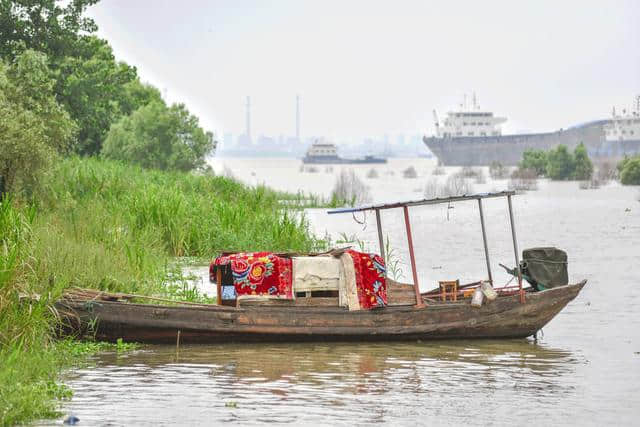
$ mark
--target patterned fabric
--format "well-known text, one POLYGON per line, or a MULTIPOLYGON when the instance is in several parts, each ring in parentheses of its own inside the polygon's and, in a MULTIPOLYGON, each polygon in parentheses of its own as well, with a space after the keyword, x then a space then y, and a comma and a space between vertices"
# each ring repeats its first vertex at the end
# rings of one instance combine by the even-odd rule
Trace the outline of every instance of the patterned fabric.
POLYGON ((365 309, 369 309, 377 307, 383 307, 387 305, 387 290, 385 276, 386 269, 384 261, 379 255, 363 253, 352 250, 346 250, 353 259, 356 276, 356 283, 360 308, 365 309))
POLYGON ((293 299, 292 284, 292 262, 290 258, 279 257, 269 252, 258 252, 256 253, 240 253, 221 256, 215 259, 210 268, 210 276, 214 272, 215 266, 230 265, 237 296, 248 295, 268 296, 274 298, 293 299))
MULTIPOLYGON (((274 298, 293 299, 292 272, 292 259, 277 256, 269 252, 259 252, 255 253, 237 253, 217 257, 210 267, 210 279, 214 281, 217 267, 230 265, 234 287, 223 286, 222 293, 222 299, 233 299, 245 295, 254 295, 274 298), (233 291, 235 287, 235 297, 233 291)), ((353 297, 354 309, 369 309, 387 306, 387 292, 385 276, 386 268, 383 260, 379 255, 363 253, 352 250, 347 250, 348 258, 352 259, 355 275, 353 297), (358 302, 354 301, 356 290, 358 302)))

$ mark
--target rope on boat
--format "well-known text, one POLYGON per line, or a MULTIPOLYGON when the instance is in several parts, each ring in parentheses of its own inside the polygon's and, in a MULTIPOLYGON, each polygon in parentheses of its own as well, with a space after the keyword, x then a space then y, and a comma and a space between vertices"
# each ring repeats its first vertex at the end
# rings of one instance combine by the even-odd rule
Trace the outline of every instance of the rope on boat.
POLYGON ((363 217, 362 221, 360 221, 356 218, 355 213, 356 212, 352 212, 352 217, 355 222, 361 225, 364 225, 363 230, 363 231, 365 230, 367 225, 366 220, 366 211, 363 211, 363 217))

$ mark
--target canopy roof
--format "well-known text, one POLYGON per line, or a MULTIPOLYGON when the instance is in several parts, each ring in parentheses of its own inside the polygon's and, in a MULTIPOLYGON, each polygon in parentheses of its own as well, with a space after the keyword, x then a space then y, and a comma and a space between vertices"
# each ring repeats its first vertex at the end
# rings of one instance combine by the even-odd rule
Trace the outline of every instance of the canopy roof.
POLYGON ((503 192, 481 193, 470 195, 464 195, 448 197, 425 199, 409 201, 367 205, 355 207, 334 209, 328 211, 328 214, 348 213, 372 210, 380 210, 396 208, 407 206, 416 206, 437 204, 463 201, 470 200, 478 200, 488 198, 505 197, 515 195, 515 191, 501 191, 503 192))

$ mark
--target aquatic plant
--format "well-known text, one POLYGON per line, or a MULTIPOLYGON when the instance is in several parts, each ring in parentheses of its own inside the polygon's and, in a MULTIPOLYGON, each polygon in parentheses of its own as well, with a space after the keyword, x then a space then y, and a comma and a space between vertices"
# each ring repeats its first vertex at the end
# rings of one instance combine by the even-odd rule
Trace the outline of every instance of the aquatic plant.
POLYGON ((538 176, 537 172, 533 169, 524 169, 518 168, 512 172, 510 179, 508 183, 509 190, 524 191, 538 190, 538 176))
POLYGON ((388 234, 384 242, 385 248, 385 261, 388 277, 396 281, 400 280, 404 277, 404 273, 401 266, 402 265, 400 256, 395 248, 391 246, 388 234))
POLYGON ((448 197, 469 194, 473 193, 474 189, 473 185, 460 173, 456 173, 448 177, 442 190, 440 197, 448 197))
POLYGON ((438 176, 446 174, 445 173, 445 168, 439 165, 435 167, 432 172, 432 175, 438 176))
POLYGON ((331 199, 330 203, 333 205, 346 204, 352 206, 368 202, 371 198, 369 187, 358 177, 352 169, 343 169, 337 177, 331 195, 331 199))
POLYGON ((403 177, 406 179, 412 179, 417 178, 418 175, 416 169, 412 166, 410 166, 404 170, 403 171, 403 177))
POLYGON ((33 196, 33 203, 3 199, 0 206, 0 424, 14 424, 25 420, 55 415, 55 400, 68 396, 68 391, 58 383, 58 371, 72 361, 53 339, 57 325, 54 303, 66 289, 75 286, 176 299, 188 299, 202 301, 204 297, 188 285, 172 261, 175 256, 191 256, 198 259, 210 259, 222 250, 240 250, 309 251, 324 247, 324 242, 310 236, 305 216, 297 211, 302 196, 276 192, 262 186, 251 188, 227 178, 202 174, 147 170, 113 161, 71 158, 58 163, 51 176, 33 196))
POLYGON ((490 164, 489 169, 489 174, 492 180, 504 179, 507 178, 508 174, 508 169, 504 166, 498 161, 494 161, 490 164))
POLYGON ((464 176, 461 172, 459 172, 449 176, 443 184, 435 177, 430 178, 425 185, 423 193, 426 198, 435 198, 456 196, 473 193, 474 189, 473 185, 464 176))
POLYGON ((366 177, 370 179, 374 179, 379 177, 379 174, 377 170, 373 168, 372 168, 367 172, 366 177))

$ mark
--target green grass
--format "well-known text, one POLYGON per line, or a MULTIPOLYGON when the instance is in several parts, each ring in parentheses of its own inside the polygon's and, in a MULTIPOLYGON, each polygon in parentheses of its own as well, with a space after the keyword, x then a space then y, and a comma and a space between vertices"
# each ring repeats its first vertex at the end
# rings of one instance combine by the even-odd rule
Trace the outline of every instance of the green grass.
MULTIPOLYGON (((75 286, 195 301, 207 301, 203 296, 188 286, 175 257, 209 260, 222 250, 307 251, 324 248, 324 242, 309 236, 307 223, 299 208, 310 204, 321 204, 322 200, 272 191, 265 187, 250 188, 227 178, 172 172, 151 171, 111 161, 71 158, 61 162, 30 201, 8 200, 0 201, 0 424, 13 424, 55 415, 58 401, 69 396, 69 390, 59 383, 59 371, 89 354, 105 349, 98 344, 58 342, 53 339, 56 326, 54 303, 67 288, 75 286)), ((126 350, 130 344, 120 342, 116 348, 126 350)))

